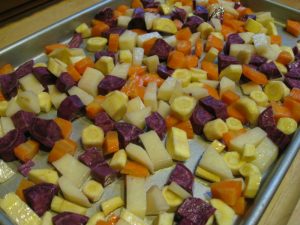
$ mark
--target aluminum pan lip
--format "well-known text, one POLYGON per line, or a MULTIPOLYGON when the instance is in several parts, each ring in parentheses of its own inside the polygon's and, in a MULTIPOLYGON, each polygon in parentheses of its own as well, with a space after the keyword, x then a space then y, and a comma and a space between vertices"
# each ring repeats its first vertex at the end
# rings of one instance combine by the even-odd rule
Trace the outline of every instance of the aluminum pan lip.
MULTIPOLYGON (((55 42, 59 40, 65 40, 65 38, 71 36, 72 28, 75 28, 80 22, 87 21, 92 18, 99 8, 107 6, 112 6, 129 2, 125 0, 105 0, 90 7, 59 21, 54 24, 20 40, 0 50, 1 61, 0 65, 8 62, 3 61, 14 62, 14 66, 17 66, 26 60, 30 59, 39 54, 45 43, 51 42, 55 42), (26 45, 34 42, 37 44, 34 46, 29 46, 29 52, 25 52, 21 57, 15 57, 14 52, 26 49, 26 45), (63 28, 68 27, 68 30, 63 28)), ((292 142, 276 162, 272 170, 268 175, 252 205, 248 212, 237 224, 252 225, 256 225, 265 210, 292 162, 300 147, 300 132, 299 128, 296 134, 295 134, 292 142)), ((262 10, 271 11, 274 13, 272 9, 275 8, 275 16, 279 16, 277 12, 281 10, 282 13, 277 20, 282 21, 282 17, 287 18, 299 18, 300 12, 290 7, 267 0, 258 1, 250 0, 241 0, 241 2, 249 5, 257 10, 262 10)), ((6 217, 3 213, 0 212, 0 221, 5 225, 13 225, 6 217)))

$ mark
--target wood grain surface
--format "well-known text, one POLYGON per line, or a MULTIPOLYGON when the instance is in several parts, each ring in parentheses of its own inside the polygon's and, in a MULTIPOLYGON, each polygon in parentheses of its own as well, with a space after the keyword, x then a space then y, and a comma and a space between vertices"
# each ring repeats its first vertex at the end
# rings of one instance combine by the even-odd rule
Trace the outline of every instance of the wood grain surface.
MULTIPOLYGON (((258 225, 300 225, 300 204, 299 200, 300 194, 300 153, 298 153, 286 175, 265 212, 258 225)), ((64 18, 88 7, 100 1, 98 0, 65 0, 58 3, 31 15, 16 22, 12 23, 0 28, 0 49, 18 40, 54 23, 59 20, 64 18)), ((276 0, 278 1, 287 3, 300 8, 300 0, 276 0)))

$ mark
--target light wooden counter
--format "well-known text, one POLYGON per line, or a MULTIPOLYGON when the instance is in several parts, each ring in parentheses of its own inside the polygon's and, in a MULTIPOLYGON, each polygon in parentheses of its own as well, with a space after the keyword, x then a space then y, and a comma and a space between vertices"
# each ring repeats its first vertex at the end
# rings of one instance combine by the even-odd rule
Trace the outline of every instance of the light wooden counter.
MULTIPOLYGON (((299 200, 300 194, 300 154, 299 152, 285 177, 264 214, 260 221, 259 225, 300 225, 300 204, 299 200)), ((99 2, 99 0, 65 0, 58 3, 22 19, 16 22, 12 23, 0 28, 0 49, 26 36, 52 24, 57 21, 99 2)), ((295 4, 295 7, 299 7, 299 0, 278 0, 281 1, 288 1, 289 4, 295 4)))

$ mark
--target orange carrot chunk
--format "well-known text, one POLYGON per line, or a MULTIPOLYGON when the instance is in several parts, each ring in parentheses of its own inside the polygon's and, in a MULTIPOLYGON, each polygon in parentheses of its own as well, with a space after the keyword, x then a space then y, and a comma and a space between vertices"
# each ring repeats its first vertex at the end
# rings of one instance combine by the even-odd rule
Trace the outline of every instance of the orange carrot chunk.
POLYGON ((184 53, 175 50, 175 51, 170 52, 170 54, 169 54, 167 63, 168 67, 172 68, 173 69, 184 68, 185 66, 185 60, 183 60, 185 56, 184 57, 184 53))
POLYGON ((152 37, 154 38, 149 38, 151 39, 147 40, 144 42, 143 43, 142 47, 143 47, 145 55, 148 55, 150 52, 157 39, 156 37, 152 37))
POLYGON ((105 23, 101 21, 97 21, 97 23, 92 27, 91 32, 92 36, 101 36, 101 34, 109 29, 109 26, 105 23))
POLYGON ((89 119, 94 119, 99 112, 103 111, 102 104, 103 100, 104 102, 105 96, 102 96, 100 95, 96 97, 93 102, 92 102, 86 106, 86 113, 87 117, 91 118, 89 119))
POLYGON ((278 56, 276 60, 278 62, 284 65, 286 65, 290 63, 291 61, 292 63, 293 58, 291 54, 290 53, 286 51, 282 51, 278 56))
POLYGON ((72 77, 75 82, 79 81, 81 79, 81 75, 76 69, 73 65, 69 64, 67 68, 67 70, 68 74, 72 77))
POLYGON ((300 102, 300 89, 296 88, 293 88, 290 93, 290 96, 295 100, 299 102, 300 102))
POLYGON ((233 206, 232 207, 237 215, 241 215, 241 216, 245 214, 247 203, 244 197, 239 197, 235 205, 233 206))
POLYGON ((190 121, 191 120, 186 120, 188 121, 184 121, 176 124, 174 126, 185 131, 187 135, 188 140, 189 139, 192 139, 194 137, 194 133, 192 125, 190 121))
POLYGON ((108 47, 109 51, 113 52, 117 52, 119 47, 119 34, 111 34, 109 37, 109 45, 108 47))
POLYGON ((125 167, 119 172, 122 174, 130 175, 140 177, 146 177, 150 175, 150 174, 147 168, 142 165, 132 161, 127 160, 125 167))
POLYGON ((257 84, 261 84, 263 85, 267 84, 268 80, 265 74, 262 73, 254 69, 249 66, 245 65, 243 65, 242 68, 243 75, 252 81, 257 84))
POLYGON ((176 35, 177 40, 189 40, 192 35, 192 33, 189 27, 186 27, 182 29, 177 32, 176 35))
POLYGON ((199 60, 197 56, 193 55, 187 55, 185 58, 185 60, 186 68, 190 69, 191 68, 197 67, 198 65, 198 60, 199 60))
POLYGON ((216 99, 220 100, 218 99, 220 99, 217 89, 214 88, 209 85, 205 84, 204 83, 203 88, 205 88, 208 92, 208 94, 216 99))
POLYGON ((218 80, 219 77, 218 68, 217 64, 211 63, 213 62, 202 61, 201 66, 201 68, 207 72, 208 79, 213 80, 218 80))
POLYGON ((115 131, 108 131, 105 137, 103 145, 104 154, 107 155, 115 152, 119 150, 119 146, 118 133, 115 131))
POLYGON ((77 71, 81 74, 83 74, 86 68, 89 67, 94 67, 94 63, 92 59, 90 57, 86 57, 84 58, 79 61, 75 63, 75 67, 77 71))
POLYGON ((12 65, 10 64, 6 64, 1 67, 0 68, 0 75, 8 74, 14 71, 14 69, 12 65))
POLYGON ((48 54, 52 52, 54 50, 60 48, 65 48, 69 47, 65 44, 57 43, 53 44, 52 44, 45 46, 45 50, 46 54, 48 54))
POLYGON ((48 156, 48 162, 53 162, 59 159, 65 155, 65 154, 69 154, 74 155, 76 151, 77 147, 77 146, 76 142, 75 142, 70 139, 62 139, 60 140, 55 142, 55 143, 53 147, 48 156))
POLYGON ((237 137, 242 134, 246 132, 246 129, 242 128, 241 130, 235 131, 229 131, 225 133, 224 133, 222 138, 224 142, 227 147, 230 146, 230 141, 236 137, 237 137))
POLYGON ((209 35, 209 36, 206 43, 205 51, 208 52, 212 47, 216 48, 219 52, 222 51, 223 47, 223 41, 214 35, 209 35))
POLYGON ((131 4, 131 7, 134 8, 144 8, 142 2, 139 0, 133 0, 131 4))
POLYGON ((39 151, 39 143, 35 141, 31 140, 29 140, 17 146, 14 150, 14 152, 17 158, 23 162, 26 162, 34 158, 34 157, 39 151))
POLYGON ((227 104, 228 105, 229 105, 237 101, 240 97, 239 95, 234 92, 230 90, 226 91, 222 94, 221 100, 227 104))
POLYGON ((282 37, 279 35, 272 35, 270 36, 271 40, 270 39, 271 43, 272 44, 276 44, 281 45, 282 43, 282 37))
POLYGON ((199 57, 202 55, 203 49, 203 45, 201 39, 199 39, 196 41, 195 48, 195 54, 198 58, 199 57))
POLYGON ((236 107, 234 103, 230 105, 227 108, 227 112, 229 117, 233 117, 239 120, 243 123, 245 123, 247 120, 245 116, 245 115, 242 114, 236 107))
POLYGON ((191 53, 191 49, 192 47, 191 42, 188 40, 179 40, 178 42, 177 40, 177 44, 176 47, 177 51, 184 53, 186 55, 190 54, 191 53))
POLYGON ((300 34, 300 22, 292 20, 287 20, 286 28, 287 32, 288 32, 296 37, 298 37, 300 34))
POLYGON ((291 117, 297 121, 298 123, 300 120, 300 102, 299 102, 295 100, 290 96, 286 96, 288 97, 285 97, 283 105, 287 108, 288 108, 291 113, 291 117))
POLYGON ((54 122, 60 127, 63 138, 69 138, 72 132, 72 123, 69 121, 58 117, 54 119, 54 122))
POLYGON ((179 119, 174 116, 170 115, 168 115, 165 119, 165 121, 167 129, 171 129, 170 128, 177 125, 180 121, 179 119))
POLYGON ((227 204, 230 206, 234 206, 237 202, 240 197, 241 197, 242 193, 242 183, 241 181, 233 180, 226 180, 224 181, 223 181, 211 184, 211 190, 213 198, 217 198, 222 200, 227 204))

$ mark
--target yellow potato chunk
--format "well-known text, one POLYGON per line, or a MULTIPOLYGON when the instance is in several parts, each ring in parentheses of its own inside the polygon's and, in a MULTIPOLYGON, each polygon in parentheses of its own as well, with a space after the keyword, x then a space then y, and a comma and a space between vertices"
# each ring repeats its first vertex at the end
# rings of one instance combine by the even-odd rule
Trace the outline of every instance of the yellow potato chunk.
POLYGON ((99 148, 102 146, 104 139, 104 133, 102 129, 102 128, 99 127, 94 125, 90 125, 88 126, 82 130, 82 135, 81 139, 83 144, 85 148, 95 147, 99 148))
POLYGON ((189 119, 193 112, 194 108, 196 105, 196 101, 193 97, 187 96, 178 96, 180 97, 176 97, 171 104, 171 111, 179 118, 184 121, 189 119))
POLYGON ((224 133, 228 132, 228 128, 226 124, 223 120, 218 118, 219 119, 212 120, 205 124, 203 131, 205 136, 208 140, 212 141, 216 139, 218 139, 217 140, 222 138, 224 133))

